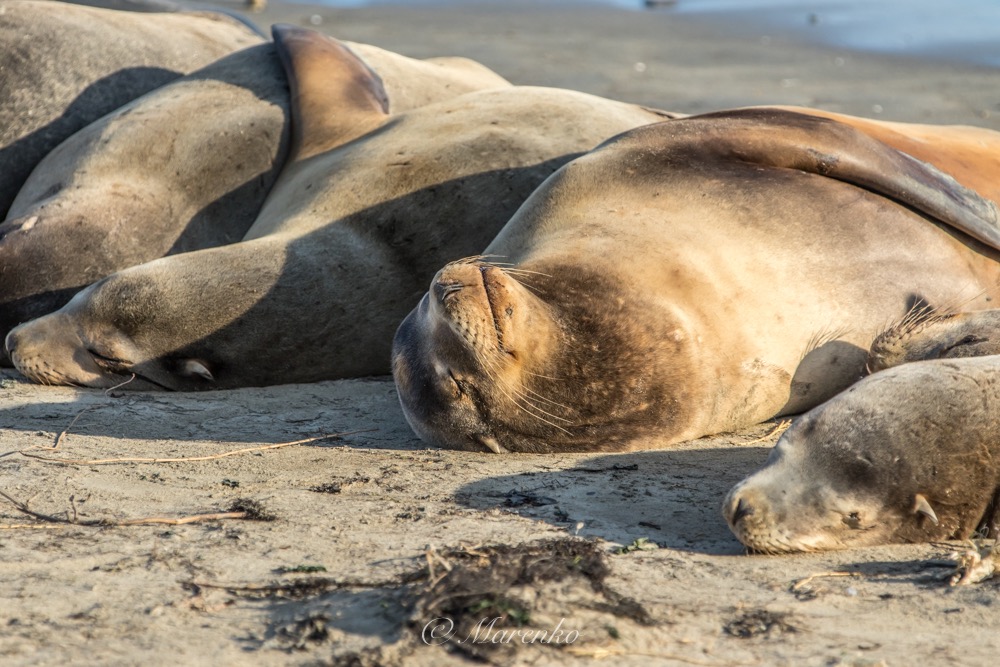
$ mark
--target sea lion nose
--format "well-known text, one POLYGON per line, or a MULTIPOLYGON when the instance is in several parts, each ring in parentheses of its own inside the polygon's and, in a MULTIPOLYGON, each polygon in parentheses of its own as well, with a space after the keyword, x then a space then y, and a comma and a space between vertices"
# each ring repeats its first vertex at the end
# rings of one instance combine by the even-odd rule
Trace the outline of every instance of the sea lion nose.
POLYGON ((733 524, 748 516, 752 516, 755 512, 754 508, 743 498, 739 498, 733 511, 730 521, 733 524))
POLYGON ((7 334, 4 345, 8 358, 12 358, 17 346, 17 335, 16 337, 17 327, 7 334))

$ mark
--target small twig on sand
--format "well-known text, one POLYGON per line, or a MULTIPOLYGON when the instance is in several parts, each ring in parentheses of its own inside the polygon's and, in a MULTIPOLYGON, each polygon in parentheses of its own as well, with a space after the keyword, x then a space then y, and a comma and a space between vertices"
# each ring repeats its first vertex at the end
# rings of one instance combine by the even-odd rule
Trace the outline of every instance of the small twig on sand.
POLYGON ((859 577, 862 575, 858 572, 830 571, 814 574, 802 579, 798 580, 791 585, 789 591, 796 591, 800 590, 817 578, 826 577, 859 577))
POLYGON ((241 519, 248 518, 252 511, 246 510, 202 514, 180 517, 151 517, 121 520, 109 519, 78 520, 75 511, 73 518, 62 517, 40 513, 30 509, 27 503, 18 500, 1 490, 0 495, 14 506, 19 511, 46 523, 40 524, 0 524, 0 530, 75 527, 112 527, 160 524, 179 525, 211 520, 230 519, 241 519))
POLYGON ((232 582, 232 583, 191 580, 184 584, 191 587, 226 590, 234 594, 269 595, 277 595, 284 594, 292 597, 310 595, 346 588, 393 588, 409 584, 424 579, 427 573, 421 569, 386 579, 380 580, 338 579, 319 577, 298 578, 286 581, 265 584, 232 582))
POLYGON ((292 446, 306 444, 328 439, 340 438, 344 436, 374 431, 378 429, 366 429, 325 435, 293 441, 233 450, 212 455, 189 457, 165 458, 122 458, 100 459, 67 459, 48 457, 30 453, 26 450, 18 451, 22 456, 50 463, 65 465, 99 465, 129 463, 171 463, 194 462, 214 460, 246 453, 277 449, 292 446))
POLYGON ((108 388, 104 392, 105 395, 111 398, 117 398, 111 395, 112 392, 132 382, 138 377, 133 373, 128 379, 118 384, 108 388))
POLYGON ((59 433, 54 443, 53 447, 43 449, 55 450, 60 447, 62 440, 70 429, 74 426, 81 416, 86 412, 97 407, 97 405, 91 405, 78 412, 77 414, 66 428, 59 433))
POLYGON ((792 421, 790 420, 784 420, 779 423, 768 433, 758 438, 742 443, 744 445, 753 444, 767 440, 776 434, 779 434, 785 431, 791 425, 792 421))
POLYGON ((597 659, 631 656, 656 658, 709 667, 725 667, 757 663, 715 662, 703 661, 674 654, 631 650, 620 648, 584 647, 569 646, 564 649, 565 652, 578 657, 585 657, 597 659))

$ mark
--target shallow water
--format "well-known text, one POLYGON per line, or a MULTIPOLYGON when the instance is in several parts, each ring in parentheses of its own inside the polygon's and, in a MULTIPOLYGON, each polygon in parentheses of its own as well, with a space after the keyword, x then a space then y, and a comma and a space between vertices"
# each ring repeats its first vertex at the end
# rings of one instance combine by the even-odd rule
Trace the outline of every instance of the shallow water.
MULTIPOLYGON (((775 35, 784 34, 811 41, 860 50, 929 57, 996 66, 1000 66, 1000 0, 648 0, 659 5, 651 10, 646 8, 646 0, 537 0, 519 3, 525 6, 545 6, 575 4, 603 4, 630 10, 680 14, 718 20, 743 34, 775 35)), ((443 4, 449 0, 313 0, 320 4, 338 6, 443 4)), ((476 0, 450 0, 455 4, 474 4, 476 0)))

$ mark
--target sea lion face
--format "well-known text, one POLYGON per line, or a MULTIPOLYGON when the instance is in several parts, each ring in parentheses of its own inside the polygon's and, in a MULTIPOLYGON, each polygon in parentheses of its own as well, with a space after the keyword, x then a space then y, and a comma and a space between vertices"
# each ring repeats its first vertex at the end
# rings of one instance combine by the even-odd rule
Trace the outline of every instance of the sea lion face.
POLYGON ((996 422, 981 395, 984 387, 972 374, 950 362, 927 362, 903 365, 874 375, 799 418, 779 440, 764 467, 735 486, 723 503, 723 514, 737 538, 752 550, 767 553, 826 550, 887 543, 920 542, 968 537, 977 527, 990 529, 999 481, 992 453, 996 422), (913 398, 920 394, 920 406, 913 398))
POLYGON ((829 550, 886 542, 901 518, 872 487, 878 484, 877 473, 867 461, 849 456, 846 452, 827 451, 827 464, 820 466, 817 461, 807 461, 801 441, 811 426, 797 422, 779 441, 771 453, 764 468, 734 487, 723 502, 723 514, 737 538, 754 552, 773 553, 829 550))
POLYGON ((670 373, 658 373, 651 348, 670 347, 659 358, 678 358, 679 339, 630 329, 626 309, 643 306, 641 297, 614 299, 608 284, 581 268, 546 267, 544 271, 504 268, 474 259, 450 263, 435 276, 429 292, 398 328, 393 345, 393 372, 404 413, 415 432, 425 441, 457 449, 494 452, 607 451, 623 450, 644 433, 658 429, 670 432, 671 418, 682 416, 669 386, 670 373))
POLYGON ((30 380, 44 384, 62 384, 106 388, 127 384, 131 390, 153 389, 186 390, 210 388, 214 379, 207 361, 168 352, 171 335, 159 286, 152 282, 136 281, 116 273, 78 293, 63 309, 16 327, 6 337, 5 346, 16 368, 30 380), (149 337, 149 332, 160 332, 158 337, 149 337))

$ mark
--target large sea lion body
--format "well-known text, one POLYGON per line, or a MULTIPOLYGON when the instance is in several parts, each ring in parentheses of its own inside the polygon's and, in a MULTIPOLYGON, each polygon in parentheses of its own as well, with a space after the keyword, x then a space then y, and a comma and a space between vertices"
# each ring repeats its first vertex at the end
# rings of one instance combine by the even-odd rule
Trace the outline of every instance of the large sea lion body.
MULTIPOLYGON (((423 439, 446 447, 496 451, 615 451, 662 446, 810 409, 860 377, 868 347, 879 328, 918 301, 936 303, 969 296, 968 308, 983 307, 999 277, 997 207, 930 166, 901 153, 843 123, 787 110, 749 109, 669 121, 631 131, 561 169, 536 191, 483 253, 510 263, 495 266, 483 261, 458 262, 440 270, 420 304, 399 327, 393 351, 394 374, 406 418, 423 439)), ((965 157, 968 165, 977 165, 979 148, 971 144, 965 157)), ((927 152, 949 153, 943 142, 927 152)))
POLYGON ((753 550, 770 553, 825 550, 887 543, 969 538, 974 532, 996 538, 1000 521, 1000 356, 926 361, 903 365, 873 375, 796 420, 780 438, 764 467, 733 487, 725 501, 722 512, 739 540, 753 550))
POLYGON ((5 336, 14 326, 58 309, 83 287, 113 272, 168 255, 240 241, 254 222, 287 157, 290 133, 288 78, 312 72, 309 85, 321 89, 323 108, 312 113, 334 116, 345 103, 334 83, 339 73, 361 62, 378 72, 391 108, 402 112, 473 90, 509 86, 502 78, 475 63, 461 59, 415 60, 366 45, 350 44, 351 49, 314 31, 277 27, 274 42, 242 50, 144 96, 83 129, 50 153, 23 187, 10 210, 10 218, 0 225, 0 336, 5 336))
POLYGON ((293 82, 295 104, 293 155, 242 243, 167 257, 114 274, 79 293, 65 308, 13 330, 6 341, 17 368, 39 382, 111 386, 137 375, 130 388, 200 389, 299 382, 388 372, 392 333, 440 264, 483 248, 535 187, 560 166, 611 135, 670 115, 570 91, 513 87, 472 93, 402 114, 387 115, 378 83, 356 70, 353 103, 335 116, 323 113, 322 87, 307 84, 309 73, 293 82))
POLYGON ((2 219, 22 184, 39 161, 59 143, 84 126, 137 97, 236 50, 262 42, 263 37, 238 20, 221 14, 206 12, 144 14, 95 8, 46 0, 3 0, 0 4, 0 208, 2 219))

